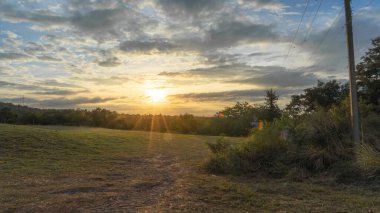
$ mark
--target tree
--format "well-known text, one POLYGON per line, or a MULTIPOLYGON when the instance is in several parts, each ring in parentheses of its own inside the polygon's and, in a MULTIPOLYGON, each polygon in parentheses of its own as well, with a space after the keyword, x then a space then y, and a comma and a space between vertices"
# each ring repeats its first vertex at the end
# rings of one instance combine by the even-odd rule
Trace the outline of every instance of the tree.
POLYGON ((16 117, 18 116, 12 112, 12 110, 8 107, 3 107, 0 111, 0 122, 9 123, 10 123, 14 122, 16 117))
POLYGON ((372 104, 379 105, 380 97, 380 37, 378 37, 372 41, 373 48, 370 48, 362 58, 362 60, 356 67, 359 95, 367 104, 372 104))
POLYGON ((237 102, 234 106, 230 107, 226 107, 224 110, 219 112, 224 115, 224 118, 218 119, 220 118, 215 118, 215 125, 221 125, 217 127, 224 133, 228 135, 239 136, 247 135, 250 131, 252 122, 259 118, 260 114, 258 109, 246 102, 243 103, 237 102))
POLYGON ((340 83, 335 80, 326 82, 326 83, 319 81, 316 87, 309 88, 305 89, 303 94, 297 95, 293 95, 290 103, 286 106, 286 110, 293 115, 298 115, 306 113, 310 113, 314 111, 319 107, 327 109, 331 108, 331 107, 340 103, 348 96, 348 84, 344 84, 340 83))
POLYGON ((238 102, 232 107, 227 107, 222 111, 218 112, 224 114, 225 117, 237 119, 244 119, 246 118, 253 119, 253 118, 255 114, 253 106, 252 106, 247 102, 242 103, 238 102))
POLYGON ((279 97, 273 89, 271 89, 266 91, 266 95, 264 108, 265 116, 266 120, 271 122, 272 121, 276 118, 280 117, 281 113, 281 111, 278 106, 277 103, 279 97))

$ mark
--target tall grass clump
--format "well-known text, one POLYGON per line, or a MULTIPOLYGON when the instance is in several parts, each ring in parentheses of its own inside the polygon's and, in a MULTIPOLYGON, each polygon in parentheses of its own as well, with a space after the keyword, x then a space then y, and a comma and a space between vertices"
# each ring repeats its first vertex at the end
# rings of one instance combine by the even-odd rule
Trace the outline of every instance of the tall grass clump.
POLYGON ((280 128, 273 126, 265 129, 255 131, 251 136, 241 143, 237 144, 234 144, 223 139, 218 140, 216 143, 209 143, 208 146, 213 154, 205 166, 213 172, 239 174, 248 174, 250 175, 255 174, 277 176, 281 176, 285 174, 287 170, 286 161, 287 144, 286 140, 281 139, 280 128))
POLYGON ((253 131, 250 137, 240 143, 233 143, 221 140, 213 144, 208 145, 213 154, 206 165, 209 170, 216 172, 250 175, 263 175, 275 177, 292 176, 296 176, 300 174, 316 174, 316 175, 329 173, 338 176, 342 173, 347 173, 348 169, 353 168, 355 161, 355 156, 354 145, 350 138, 350 122, 347 111, 347 106, 342 105, 333 107, 329 110, 321 109, 307 115, 298 117, 284 116, 263 129, 253 131))
POLYGON ((380 178, 380 152, 368 144, 361 144, 357 152, 357 163, 360 168, 365 172, 368 178, 380 178))
POLYGON ((342 161, 349 161, 353 160, 354 153, 353 147, 353 143, 350 138, 350 124, 349 119, 343 111, 343 109, 337 107, 327 111, 323 110, 319 110, 312 114, 306 117, 294 128, 292 141, 291 142, 295 148, 292 153, 293 162, 298 164, 302 167, 314 172, 322 172, 342 161))

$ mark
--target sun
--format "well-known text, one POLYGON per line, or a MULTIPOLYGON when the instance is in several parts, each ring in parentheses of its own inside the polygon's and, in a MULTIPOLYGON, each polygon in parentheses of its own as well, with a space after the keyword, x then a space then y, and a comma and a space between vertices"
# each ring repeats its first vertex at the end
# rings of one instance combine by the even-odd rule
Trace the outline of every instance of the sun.
POLYGON ((166 91, 161 89, 149 89, 145 91, 147 96, 149 97, 150 102, 155 103, 157 103, 164 102, 166 98, 166 91))

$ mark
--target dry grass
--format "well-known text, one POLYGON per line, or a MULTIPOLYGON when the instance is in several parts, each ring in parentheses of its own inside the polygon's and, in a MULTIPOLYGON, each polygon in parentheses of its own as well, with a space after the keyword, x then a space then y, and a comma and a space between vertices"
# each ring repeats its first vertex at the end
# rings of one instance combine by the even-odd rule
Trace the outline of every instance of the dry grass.
POLYGON ((158 212, 290 212, 380 212, 380 190, 374 186, 370 187, 339 185, 326 181, 293 182, 281 179, 244 178, 212 175, 206 172, 200 167, 209 154, 206 144, 207 141, 215 141, 217 137, 125 131, 94 128, 60 127, 40 127, 0 125, 0 210, 8 212, 158 212))

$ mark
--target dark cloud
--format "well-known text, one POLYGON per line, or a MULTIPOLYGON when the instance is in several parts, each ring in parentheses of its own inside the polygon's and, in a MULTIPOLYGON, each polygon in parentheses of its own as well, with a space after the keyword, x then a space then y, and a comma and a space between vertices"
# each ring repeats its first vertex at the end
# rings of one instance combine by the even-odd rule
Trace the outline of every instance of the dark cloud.
POLYGON ((84 33, 88 33, 100 38, 108 35, 115 36, 119 36, 123 35, 122 31, 125 30, 136 33, 141 31, 145 25, 150 24, 139 18, 137 13, 133 11, 123 8, 115 8, 113 9, 105 9, 95 10, 85 13, 76 15, 70 18, 70 22, 79 32, 84 33))
POLYGON ((88 92, 88 90, 82 90, 78 91, 70 90, 51 89, 46 89, 46 91, 41 91, 31 92, 28 94, 45 95, 56 95, 60 96, 75 95, 86 92, 88 92))
POLYGON ((206 57, 206 59, 205 63, 216 65, 237 64, 239 60, 242 56, 241 54, 228 54, 224 53, 210 52, 212 53, 207 52, 202 54, 206 57))
MULTIPOLYGON (((73 108, 78 107, 85 104, 99 104, 106 103, 106 102, 118 99, 119 98, 106 98, 96 97, 92 98, 84 97, 79 97, 70 99, 62 98, 45 99, 41 100, 32 98, 28 98, 26 97, 24 98, 23 99, 24 103, 28 105, 40 107, 62 108, 73 108)), ((15 103, 17 104, 21 102, 20 98, 0 98, 1 103, 2 102, 11 103, 15 103)))
POLYGON ((76 78, 74 79, 84 81, 91 82, 92 82, 98 85, 121 85, 131 81, 127 76, 112 76, 110 77, 104 78, 100 77, 94 78, 76 78))
POLYGON ((90 35, 99 40, 109 39, 110 37, 117 38, 125 37, 126 33, 131 37, 137 37, 144 36, 146 29, 157 25, 157 21, 148 17, 136 9, 138 1, 130 1, 127 3, 119 0, 109 1, 100 0, 94 1, 84 0, 86 1, 71 0, 66 7, 69 15, 69 24, 76 29, 78 33, 90 35))
POLYGON ((6 52, 0 52, 0 61, 3 60, 12 60, 25 59, 31 57, 23 53, 6 52))
POLYGON ((184 75, 184 73, 180 72, 168 72, 164 71, 157 74, 160 76, 167 76, 172 77, 184 75))
POLYGON ((57 62, 63 61, 61 59, 50 56, 44 55, 40 56, 37 56, 38 60, 39 59, 44 61, 57 62))
POLYGON ((213 12, 214 13, 223 7, 225 0, 158 0, 158 4, 164 11, 167 15, 178 19, 187 20, 209 15, 213 12))
POLYGON ((270 53, 262 52, 255 52, 251 53, 247 56, 252 57, 257 57, 270 55, 270 53))
POLYGON ((76 88, 81 88, 81 87, 75 84, 62 82, 58 81, 54 79, 47 79, 45 80, 39 81, 36 83, 42 85, 46 86, 59 87, 76 88))
POLYGON ((274 42, 278 38, 277 34, 273 32, 275 26, 252 23, 247 21, 233 20, 225 19, 218 23, 207 32, 208 39, 209 41, 207 42, 209 47, 229 47, 235 45, 239 43, 248 43, 268 41, 274 42))
POLYGON ((279 71, 273 70, 272 72, 260 76, 229 81, 226 81, 230 83, 245 84, 250 84, 259 86, 280 88, 289 87, 300 87, 309 86, 315 84, 318 80, 316 75, 312 73, 308 73, 296 71, 279 71))
POLYGON ((59 108, 66 107, 73 107, 84 104, 96 104, 105 103, 109 101, 115 100, 118 98, 106 98, 96 97, 92 98, 84 97, 78 97, 76 98, 68 99, 64 98, 50 99, 40 101, 40 103, 47 107, 55 107, 59 108))
POLYGON ((109 58, 99 61, 98 60, 98 65, 104 67, 115 67, 120 65, 121 64, 118 58, 114 56, 114 57, 109 58))
POLYGON ((34 55, 34 54, 38 54, 42 52, 46 51, 46 49, 43 45, 35 43, 36 42, 28 42, 28 43, 24 49, 24 50, 26 53, 34 55))
POLYGON ((4 88, 11 89, 23 90, 27 91, 31 94, 36 94, 57 95, 67 95, 80 93, 84 91, 84 90, 77 91, 67 90, 63 90, 55 88, 50 88, 46 86, 50 86, 59 87, 80 88, 78 86, 70 84, 62 83, 60 83, 54 80, 44 80, 46 81, 41 81, 37 82, 34 84, 28 84, 16 83, 4 81, 0 81, 0 89, 4 88))
POLYGON ((35 11, 27 10, 21 10, 18 8, 13 4, 9 4, 3 1, 0 1, 0 11, 2 15, 1 16, 5 18, 7 20, 15 22, 35 22, 47 24, 61 24, 67 22, 67 18, 65 17, 58 16, 49 11, 45 10, 33 10, 35 11))
POLYGON ((278 4, 280 3, 276 0, 240 0, 244 3, 254 3, 259 6, 273 5, 278 4))
POLYGON ((47 10, 25 10, 21 9, 14 4, 10 4, 5 2, 0 2, 0 16, 9 21, 14 22, 32 22, 45 27, 62 25, 75 29, 76 33, 89 35, 97 39, 102 40, 110 37, 118 37, 122 36, 127 32, 134 35, 139 35, 144 34, 144 29, 156 24, 156 21, 148 18, 135 10, 125 6, 125 5, 122 1, 103 2, 103 6, 109 5, 112 7, 92 7, 88 4, 94 4, 94 1, 70 1, 69 4, 63 4, 62 6, 66 13, 63 15, 58 14, 55 12, 47 10), (86 7, 86 11, 82 9, 86 7))
POLYGON ((212 25, 202 29, 201 36, 198 34, 186 34, 174 39, 175 44, 180 44, 182 49, 206 53, 208 52, 231 47, 238 45, 251 43, 272 42, 280 42, 281 38, 274 30, 276 26, 257 23, 247 20, 242 20, 228 15, 216 20, 212 21, 212 25))
POLYGON ((160 41, 156 40, 154 41, 125 41, 120 44, 119 48, 123 51, 128 52, 141 53, 148 54, 152 52, 153 51, 163 52, 167 52, 177 47, 175 45, 165 41, 160 41))
MULTIPOLYGON (((238 90, 218 92, 200 93, 190 93, 173 95, 168 98, 175 100, 182 100, 186 102, 226 102, 249 101, 261 101, 265 98, 266 90, 255 90, 251 89, 249 90, 238 90)), ((293 94, 297 91, 295 90, 281 89, 283 90, 275 91, 280 95, 286 95, 293 94)))
POLYGON ((285 6, 279 1, 281 0, 237 0, 239 4, 246 7, 248 6, 251 8, 258 10, 262 10, 262 9, 270 11, 278 12, 284 9, 285 6))
POLYGON ((221 65, 204 68, 193 69, 182 72, 160 72, 158 75, 170 78, 183 77, 193 77, 197 76, 215 79, 221 82, 227 83, 252 85, 265 87, 266 88, 298 88, 313 85, 319 80, 326 80, 323 78, 319 78, 313 73, 319 71, 319 68, 315 66, 308 67, 304 67, 297 69, 289 69, 279 66, 251 66, 241 63, 236 63, 234 64, 221 65))
POLYGON ((214 61, 216 65, 208 67, 191 69, 183 72, 162 72, 158 75, 170 77, 173 76, 178 76, 180 75, 189 77, 193 76, 197 76, 211 78, 228 78, 235 77, 233 78, 239 77, 243 78, 245 77, 249 77, 253 75, 257 76, 258 75, 262 75, 273 72, 276 70, 285 70, 285 67, 271 66, 251 66, 244 63, 233 63, 229 64, 229 63, 225 64, 221 63, 220 65, 217 64, 221 61, 218 60, 214 61))
POLYGON ((198 76, 219 77, 229 77, 243 74, 247 72, 252 71, 252 67, 248 65, 241 63, 237 63, 235 64, 231 64, 214 66, 206 68, 198 68, 189 70, 185 72, 185 74, 193 76, 198 76))
POLYGON ((37 90, 44 89, 43 87, 35 85, 31 85, 25 84, 15 83, 11 82, 3 81, 0 80, 0 89, 3 88, 9 88, 23 90, 37 90))

